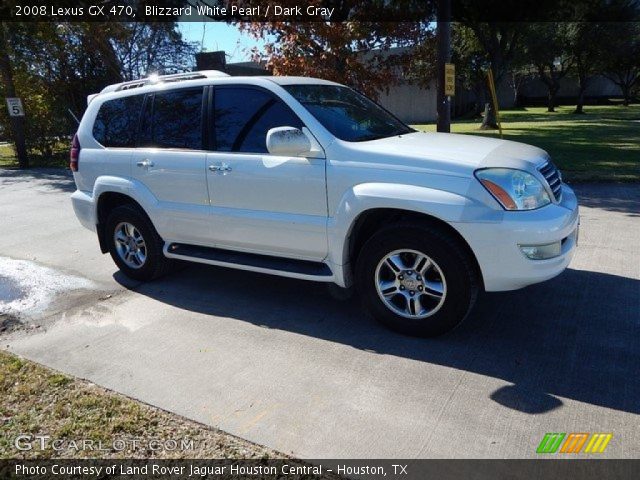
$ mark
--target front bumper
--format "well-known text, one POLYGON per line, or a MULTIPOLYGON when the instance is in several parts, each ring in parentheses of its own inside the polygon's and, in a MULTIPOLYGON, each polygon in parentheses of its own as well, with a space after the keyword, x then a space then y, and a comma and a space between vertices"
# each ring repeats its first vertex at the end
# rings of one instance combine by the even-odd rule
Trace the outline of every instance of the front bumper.
POLYGON ((517 289, 553 278, 566 269, 572 259, 578 239, 579 211, 576 197, 572 189, 563 184, 562 202, 531 211, 509 212, 499 212, 491 221, 470 223, 462 222, 452 224, 467 241, 475 255, 481 270, 486 291, 501 291, 517 289), (519 245, 535 245, 552 243, 562 241, 560 256, 545 260, 532 260, 527 258, 520 249, 519 245))

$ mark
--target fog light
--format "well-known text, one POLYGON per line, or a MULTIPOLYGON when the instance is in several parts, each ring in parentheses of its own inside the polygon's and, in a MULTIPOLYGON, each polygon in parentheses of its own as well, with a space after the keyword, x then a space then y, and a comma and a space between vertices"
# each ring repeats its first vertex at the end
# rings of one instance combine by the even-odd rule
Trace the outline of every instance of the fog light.
POLYGON ((526 246, 520 245, 520 249, 527 258, 534 260, 541 260, 553 258, 559 256, 561 253, 561 241, 542 245, 530 245, 526 246))

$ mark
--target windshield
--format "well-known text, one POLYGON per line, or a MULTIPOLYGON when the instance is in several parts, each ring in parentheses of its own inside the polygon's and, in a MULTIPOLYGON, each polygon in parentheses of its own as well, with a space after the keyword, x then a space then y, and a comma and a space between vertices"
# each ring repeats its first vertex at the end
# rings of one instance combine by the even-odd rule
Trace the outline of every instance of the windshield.
POLYGON ((409 133, 414 131, 380 106, 363 95, 347 87, 335 85, 310 85, 284 85, 283 87, 297 100, 328 130, 339 139, 351 142, 367 141, 409 133))

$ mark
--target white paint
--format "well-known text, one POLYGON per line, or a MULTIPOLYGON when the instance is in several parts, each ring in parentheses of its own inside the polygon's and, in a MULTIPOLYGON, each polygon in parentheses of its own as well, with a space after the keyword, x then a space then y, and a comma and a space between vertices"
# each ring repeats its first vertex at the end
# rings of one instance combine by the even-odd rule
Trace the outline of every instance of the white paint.
POLYGON ((47 307, 58 294, 72 290, 81 289, 88 289, 94 286, 93 282, 83 278, 64 274, 53 269, 41 266, 33 262, 24 260, 17 260, 5 257, 0 257, 0 313, 22 316, 27 316, 44 311, 47 307))

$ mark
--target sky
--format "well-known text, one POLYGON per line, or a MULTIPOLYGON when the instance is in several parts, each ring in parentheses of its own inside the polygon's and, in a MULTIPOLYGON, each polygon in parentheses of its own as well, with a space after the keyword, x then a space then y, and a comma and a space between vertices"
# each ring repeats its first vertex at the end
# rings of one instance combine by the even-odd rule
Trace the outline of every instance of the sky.
POLYGON ((227 54, 227 63, 232 63, 245 61, 249 61, 251 56, 250 51, 253 47, 262 47, 264 42, 256 40, 249 35, 240 31, 236 26, 228 24, 224 22, 179 22, 178 27, 186 41, 197 43, 199 48, 208 51, 213 51, 224 50, 227 54))

